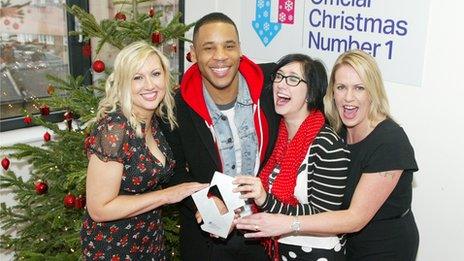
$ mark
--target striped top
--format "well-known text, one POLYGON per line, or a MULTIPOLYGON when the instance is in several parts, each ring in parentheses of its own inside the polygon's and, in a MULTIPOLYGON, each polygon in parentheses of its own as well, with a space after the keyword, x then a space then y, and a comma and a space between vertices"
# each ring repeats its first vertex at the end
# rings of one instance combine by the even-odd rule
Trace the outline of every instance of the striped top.
MULTIPOLYGON (((294 194, 300 203, 295 206, 280 202, 270 192, 272 188, 272 184, 280 171, 280 165, 276 166, 270 176, 269 181, 269 190, 264 204, 260 207, 263 211, 273 213, 278 213, 290 215, 309 215, 329 211, 339 210, 341 207, 345 190, 347 179, 350 152, 346 149, 343 141, 328 125, 324 125, 309 148, 307 154, 298 171, 297 180, 294 190, 294 194)), ((317 243, 311 247, 332 248, 335 246, 327 246, 317 243)), ((289 236, 295 238, 305 238, 305 236, 289 236)), ((280 239, 279 242, 282 242, 289 241, 280 239)), ((328 237, 333 242, 334 237, 328 237)), ((338 244, 339 239, 335 237, 338 244)), ((311 243, 301 243, 307 245, 311 243)))

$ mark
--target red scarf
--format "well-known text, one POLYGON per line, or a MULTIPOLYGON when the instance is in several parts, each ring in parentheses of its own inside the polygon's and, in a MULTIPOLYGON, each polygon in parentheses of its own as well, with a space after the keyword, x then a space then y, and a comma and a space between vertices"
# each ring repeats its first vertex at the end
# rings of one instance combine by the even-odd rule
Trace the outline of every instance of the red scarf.
POLYGON ((299 128, 292 140, 288 143, 288 132, 283 119, 280 122, 278 135, 275 147, 270 158, 260 173, 260 178, 266 191, 269 191, 269 177, 277 164, 281 166, 280 172, 273 183, 271 193, 281 202, 293 205, 298 204, 298 200, 294 197, 294 189, 296 185, 296 179, 298 172, 298 170, 306 155, 309 147, 312 143, 325 122, 324 114, 317 110, 313 110, 306 118, 299 128))

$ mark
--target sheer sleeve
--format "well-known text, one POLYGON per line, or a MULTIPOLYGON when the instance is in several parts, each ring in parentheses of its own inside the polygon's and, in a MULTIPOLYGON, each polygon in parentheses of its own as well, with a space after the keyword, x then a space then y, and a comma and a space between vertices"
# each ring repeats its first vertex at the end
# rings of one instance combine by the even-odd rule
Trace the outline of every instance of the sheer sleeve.
POLYGON ((124 149, 128 149, 127 137, 126 136, 127 122, 120 117, 116 116, 111 116, 109 115, 100 121, 90 136, 86 138, 87 154, 89 158, 91 154, 95 155, 101 160, 105 162, 112 161, 123 163, 125 155, 124 149))

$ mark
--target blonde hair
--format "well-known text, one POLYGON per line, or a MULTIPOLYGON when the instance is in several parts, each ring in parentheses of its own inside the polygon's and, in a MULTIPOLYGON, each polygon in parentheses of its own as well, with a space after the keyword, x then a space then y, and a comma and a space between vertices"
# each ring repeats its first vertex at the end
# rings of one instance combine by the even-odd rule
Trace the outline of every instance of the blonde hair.
POLYGON ((339 131, 343 124, 335 104, 334 97, 335 74, 339 68, 346 65, 350 66, 355 70, 362 81, 367 92, 371 102, 368 114, 368 120, 373 123, 387 117, 387 118, 391 118, 389 110, 389 105, 380 70, 379 69, 373 57, 361 50, 350 50, 340 55, 337 59, 332 70, 326 94, 324 98, 324 108, 327 119, 332 127, 337 131, 339 131))
POLYGON ((155 110, 155 115, 169 122, 171 129, 174 129, 177 125, 176 119, 174 113, 174 91, 171 82, 171 76, 170 72, 169 61, 158 49, 144 41, 139 41, 131 44, 122 49, 116 57, 114 64, 114 70, 110 75, 106 81, 105 89, 106 93, 105 97, 100 101, 96 116, 93 121, 95 122, 106 116, 107 114, 115 111, 119 107, 126 118, 128 119, 131 126, 135 130, 138 137, 142 137, 141 119, 140 121, 133 112, 133 108, 131 90, 131 85, 133 77, 140 69, 144 64, 148 57, 155 55, 159 58, 165 77, 165 81, 166 91, 162 101, 155 110))

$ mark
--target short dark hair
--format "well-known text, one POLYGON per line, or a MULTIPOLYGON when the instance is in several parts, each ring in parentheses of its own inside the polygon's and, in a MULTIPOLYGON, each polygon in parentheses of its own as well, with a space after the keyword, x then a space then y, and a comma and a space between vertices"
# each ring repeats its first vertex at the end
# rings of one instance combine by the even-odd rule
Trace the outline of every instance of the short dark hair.
POLYGON ((199 29, 204 25, 211 23, 221 22, 233 25, 238 37, 239 35, 238 30, 236 25, 231 18, 224 14, 219 12, 214 12, 206 15, 199 19, 195 24, 193 34, 193 42, 195 42, 195 40, 198 34, 199 29))
POLYGON ((282 67, 288 64, 293 62, 297 62, 301 64, 303 69, 303 75, 304 79, 307 83, 308 91, 308 110, 316 109, 321 110, 319 111, 324 112, 323 99, 326 93, 328 82, 326 69, 321 61, 313 59, 307 55, 303 54, 296 53, 294 54, 289 54, 283 57, 278 61, 274 71, 273 75, 282 67))

